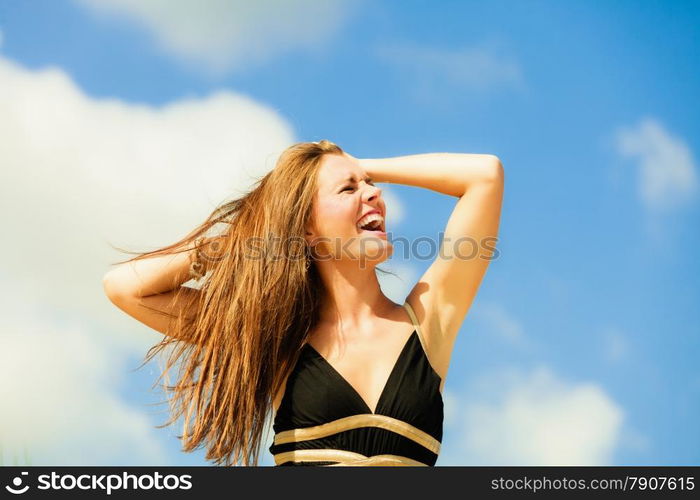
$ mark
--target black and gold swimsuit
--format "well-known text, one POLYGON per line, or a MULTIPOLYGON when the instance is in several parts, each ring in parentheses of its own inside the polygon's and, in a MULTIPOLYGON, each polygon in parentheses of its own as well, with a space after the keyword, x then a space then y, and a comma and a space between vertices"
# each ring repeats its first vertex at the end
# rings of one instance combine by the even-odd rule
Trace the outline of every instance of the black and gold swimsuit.
POLYGON ((278 466, 304 465, 413 466, 434 466, 439 454, 443 429, 443 400, 440 391, 441 378, 431 366, 424 349, 425 342, 415 314, 409 303, 404 302, 405 307, 415 328, 405 344, 386 382, 374 413, 349 382, 308 343, 304 345, 298 361, 288 378, 284 395, 274 419, 274 443, 268 448, 278 466))

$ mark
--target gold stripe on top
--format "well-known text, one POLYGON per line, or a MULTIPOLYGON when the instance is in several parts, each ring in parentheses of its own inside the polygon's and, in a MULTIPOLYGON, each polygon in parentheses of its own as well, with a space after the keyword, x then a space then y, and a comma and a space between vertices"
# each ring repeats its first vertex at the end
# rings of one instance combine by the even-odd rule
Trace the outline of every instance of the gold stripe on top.
POLYGON ((293 442, 317 439, 341 432, 363 427, 377 427, 397 433, 423 446, 435 454, 439 454, 441 443, 431 435, 401 420, 378 414, 360 414, 342 418, 323 424, 311 427, 292 429, 275 434, 274 444, 278 445, 293 442))
POLYGON ((422 466, 427 467, 429 465, 407 457, 389 454, 385 454, 383 455, 378 455, 366 457, 365 459, 359 459, 351 462, 334 464, 328 466, 422 466))
POLYGON ((424 351, 427 358, 427 350, 425 340, 421 328, 414 311, 412 307, 408 301, 404 301, 404 307, 407 311, 416 330, 424 351))
POLYGON ((426 464, 406 457, 389 454, 370 456, 366 456, 362 454, 343 450, 331 449, 309 449, 305 450, 296 450, 274 454, 275 464, 280 465, 288 461, 299 462, 335 461, 340 463, 327 465, 329 466, 429 466, 426 464))

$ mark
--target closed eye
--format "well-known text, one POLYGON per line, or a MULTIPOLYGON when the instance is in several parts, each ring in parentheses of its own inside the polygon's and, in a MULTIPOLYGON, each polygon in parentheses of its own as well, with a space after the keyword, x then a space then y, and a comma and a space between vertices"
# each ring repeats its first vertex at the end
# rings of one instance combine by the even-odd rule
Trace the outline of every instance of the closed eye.
MULTIPOLYGON (((340 191, 343 192, 344 192, 349 189, 355 189, 351 186, 346 186, 340 191)), ((368 179, 366 180, 367 184, 374 186, 374 182, 370 179, 368 179)))

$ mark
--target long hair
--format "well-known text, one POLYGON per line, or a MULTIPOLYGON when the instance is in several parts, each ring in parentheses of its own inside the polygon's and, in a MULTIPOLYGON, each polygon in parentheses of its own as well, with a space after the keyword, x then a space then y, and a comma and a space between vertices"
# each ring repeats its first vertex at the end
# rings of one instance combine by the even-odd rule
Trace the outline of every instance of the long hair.
MULTIPOLYGON (((172 416, 161 428, 184 416, 182 440, 183 451, 189 452, 205 446, 207 459, 217 465, 258 465, 261 440, 274 398, 292 369, 311 330, 316 326, 325 289, 313 261, 313 253, 304 239, 305 229, 312 214, 312 204, 317 188, 317 176, 324 154, 343 154, 342 148, 327 140, 293 144, 281 153, 274 169, 256 182, 251 190, 241 197, 224 203, 214 210, 203 223, 178 242, 155 251, 141 253, 125 262, 155 256, 182 252, 217 225, 222 223, 228 229, 217 237, 217 257, 194 300, 194 315, 162 312, 176 321, 165 338, 148 350, 143 364, 170 347, 165 367, 156 383, 178 364, 179 370, 176 384, 164 386, 173 396, 169 399, 172 416)), ((383 273, 394 274, 378 268, 383 273)))

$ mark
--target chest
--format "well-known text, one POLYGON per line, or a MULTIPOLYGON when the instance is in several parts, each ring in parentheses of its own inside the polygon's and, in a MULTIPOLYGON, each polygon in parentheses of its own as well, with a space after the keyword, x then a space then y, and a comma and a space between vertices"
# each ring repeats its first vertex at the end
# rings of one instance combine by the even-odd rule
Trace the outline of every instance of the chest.
MULTIPOLYGON (((379 321, 360 332, 353 332, 352 337, 348 336, 342 337, 328 327, 323 325, 311 332, 309 342, 303 347, 302 356, 298 363, 315 363, 320 374, 351 391, 355 397, 362 401, 370 412, 375 412, 380 399, 403 356, 415 331, 414 325, 409 321, 399 319, 379 321)), ((272 403, 276 413, 284 395, 289 376, 272 403)))
POLYGON ((421 429, 433 429, 436 434, 441 424, 443 403, 439 390, 440 379, 428 363, 416 334, 411 334, 407 340, 382 387, 376 401, 366 401, 363 395, 327 363, 318 353, 311 349, 304 349, 297 364, 287 380, 285 392, 275 417, 274 427, 276 432, 294 428, 305 428, 342 420, 356 415, 383 416, 402 421, 421 429))

